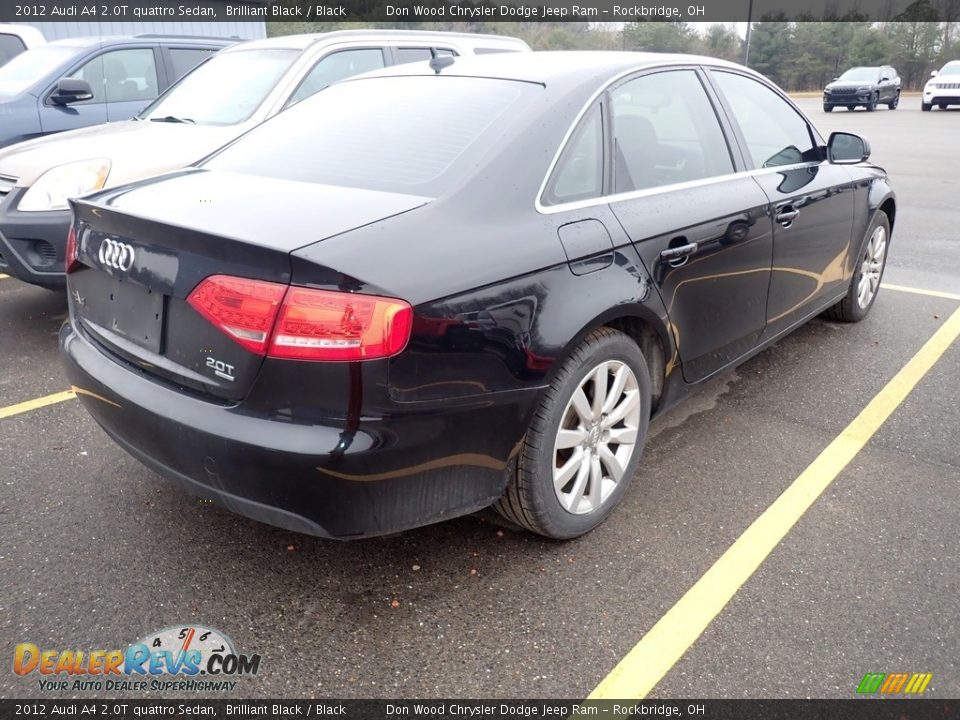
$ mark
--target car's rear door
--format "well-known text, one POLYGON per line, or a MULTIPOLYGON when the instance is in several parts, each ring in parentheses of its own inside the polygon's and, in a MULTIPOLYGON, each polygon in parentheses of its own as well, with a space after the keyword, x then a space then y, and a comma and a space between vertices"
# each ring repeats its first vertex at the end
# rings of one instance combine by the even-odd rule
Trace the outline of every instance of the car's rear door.
POLYGON ((612 196, 609 204, 654 279, 666 308, 682 363, 684 378, 689 382, 699 381, 753 349, 764 328, 772 246, 771 226, 765 194, 743 170, 739 149, 727 143, 725 125, 702 71, 694 66, 648 72, 628 78, 611 88, 608 94, 613 142, 612 196))
POLYGON ((711 70, 711 74, 749 162, 754 166, 753 177, 768 197, 773 224, 773 258, 765 336, 773 336, 822 307, 824 302, 835 297, 847 280, 845 266, 853 225, 855 183, 846 167, 825 162, 821 138, 804 116, 774 88, 751 76, 732 70, 711 70))

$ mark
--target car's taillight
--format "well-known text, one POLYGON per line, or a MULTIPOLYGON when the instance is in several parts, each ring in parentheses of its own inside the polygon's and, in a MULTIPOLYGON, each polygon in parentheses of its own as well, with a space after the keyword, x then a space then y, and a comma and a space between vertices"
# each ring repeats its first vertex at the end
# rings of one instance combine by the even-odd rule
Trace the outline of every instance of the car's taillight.
POLYGON ((77 239, 75 228, 72 224, 68 231, 65 250, 65 273, 70 273, 79 265, 77 239))
POLYGON ((362 360, 389 357, 402 351, 410 338, 413 314, 411 306, 400 300, 367 295, 310 289, 293 286, 289 290, 281 308, 268 353, 270 357, 328 361, 362 360))
POLYGON ((189 304, 218 328, 250 351, 278 358, 323 361, 346 361, 389 357, 403 351, 411 334, 413 313, 410 305, 400 300, 375 296, 280 285, 276 283, 220 275, 208 277, 195 288, 188 298, 189 304))
POLYGON ((265 353, 278 309, 287 287, 277 283, 220 275, 207 277, 193 290, 188 298, 188 303, 216 327, 247 349, 261 355, 265 353))

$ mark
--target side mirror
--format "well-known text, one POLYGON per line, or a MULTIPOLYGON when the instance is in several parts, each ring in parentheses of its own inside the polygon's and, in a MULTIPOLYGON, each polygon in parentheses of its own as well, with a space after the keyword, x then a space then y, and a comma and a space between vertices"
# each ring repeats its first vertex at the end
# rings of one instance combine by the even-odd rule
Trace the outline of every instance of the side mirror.
POLYGON ((88 81, 76 78, 63 78, 58 81, 56 88, 50 97, 51 101, 59 105, 66 105, 71 103, 84 101, 93 99, 94 95, 91 87, 88 81))
POLYGON ((884 76, 880 78, 880 82, 886 82, 890 80, 890 78, 886 76, 884 76))
POLYGON ((830 135, 827 147, 827 160, 833 164, 855 164, 868 160, 871 151, 869 144, 865 139, 855 134, 842 132, 835 132, 830 135))
POLYGON ((931 77, 936 77, 939 73, 939 71, 935 70, 930 73, 931 77))

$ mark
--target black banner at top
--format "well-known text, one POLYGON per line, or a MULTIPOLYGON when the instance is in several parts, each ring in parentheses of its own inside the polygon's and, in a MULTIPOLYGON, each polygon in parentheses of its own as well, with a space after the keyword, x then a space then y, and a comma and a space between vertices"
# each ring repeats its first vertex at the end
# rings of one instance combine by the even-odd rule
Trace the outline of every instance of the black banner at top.
POLYGON ((730 22, 774 20, 809 21, 951 22, 960 20, 960 7, 951 0, 814 0, 807 2, 792 0, 252 0, 25 0, 0 0, 0 22, 73 21, 115 22, 144 21, 286 21, 453 22, 637 22, 641 21, 708 22, 730 22))

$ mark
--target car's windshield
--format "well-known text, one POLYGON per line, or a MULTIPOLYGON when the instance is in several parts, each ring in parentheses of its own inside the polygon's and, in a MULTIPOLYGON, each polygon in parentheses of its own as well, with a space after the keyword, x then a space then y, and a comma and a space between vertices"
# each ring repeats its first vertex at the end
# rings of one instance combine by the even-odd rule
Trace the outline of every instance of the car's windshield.
POLYGON ((960 75, 960 64, 948 64, 942 69, 940 74, 945 75, 960 75))
POLYGON ((76 47, 51 45, 32 49, 18 55, 0 68, 0 96, 12 97, 21 94, 39 80, 55 70, 79 52, 76 47))
POLYGON ((879 73, 877 68, 863 67, 849 69, 838 78, 842 81, 862 81, 873 82, 877 81, 879 77, 879 73))
POLYGON ((200 124, 229 125, 244 121, 252 115, 299 54, 296 49, 266 49, 235 50, 216 55, 187 75, 140 114, 141 119, 156 120, 175 118, 200 124))
POLYGON ((373 78, 339 83, 300 103, 246 134, 203 164, 206 168, 316 183, 434 196, 450 183, 454 169, 469 166, 468 156, 477 161, 492 150, 494 130, 510 118, 523 117, 523 108, 533 100, 541 86, 513 81, 440 75, 373 78))

